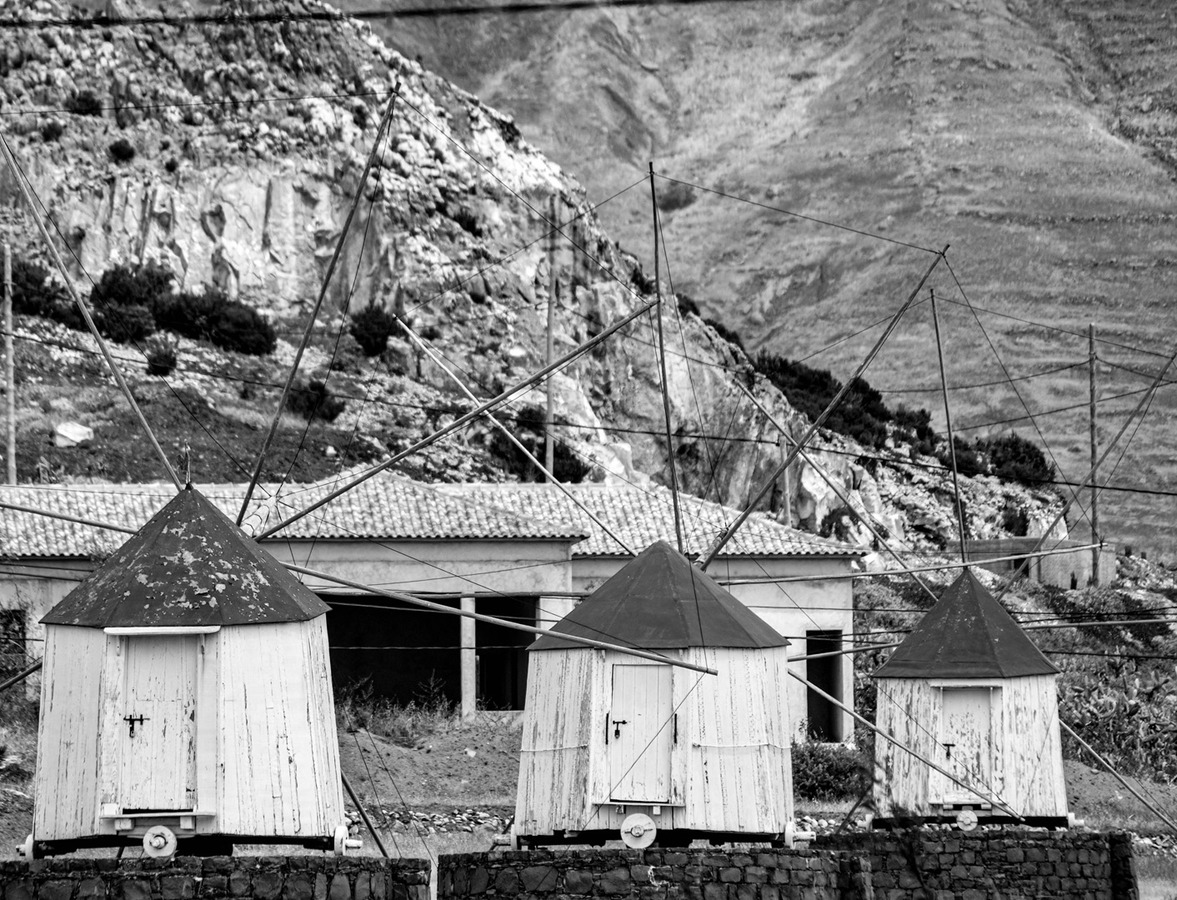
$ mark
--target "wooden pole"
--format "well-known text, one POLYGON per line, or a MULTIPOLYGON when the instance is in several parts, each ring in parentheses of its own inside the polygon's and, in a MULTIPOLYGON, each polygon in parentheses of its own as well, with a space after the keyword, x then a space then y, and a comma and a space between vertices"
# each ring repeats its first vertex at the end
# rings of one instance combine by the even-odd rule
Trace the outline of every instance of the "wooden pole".
POLYGON ((42 668, 44 661, 38 661, 22 671, 0 683, 0 692, 22 681, 42 668))
POLYGON ((1177 834, 1177 824, 1144 798, 1142 794, 1117 772, 1112 767, 1106 760, 1065 723, 1060 721, 1060 726, 1064 730, 1101 765, 1110 773, 1135 797, 1148 809, 1169 826, 1177 834))
POLYGON ((950 406, 937 308, 934 293, 934 289, 930 289, 931 306, 939 365, 939 369, 946 420, 947 437, 951 459, 955 506, 961 550, 962 563, 968 561, 966 542, 968 537, 960 493, 957 462, 950 406))
POLYGON ((705 570, 714 560, 725 545, 753 512, 758 504, 771 489, 780 475, 785 471, 841 402, 856 380, 861 377, 889 338, 929 277, 948 251, 947 244, 944 249, 938 252, 934 260, 906 300, 893 316, 884 331, 853 375, 843 386, 788 454, 785 459, 769 477, 752 500, 736 519, 719 537, 698 564, 705 570))
POLYGON ((380 463, 291 516, 269 528, 254 538, 259 541, 276 533, 400 461, 463 427, 473 420, 502 404, 516 394, 528 389, 541 380, 609 339, 612 335, 650 310, 656 304, 651 302, 632 312, 551 364, 522 380, 478 407, 458 417, 451 423, 380 463))
MULTIPOLYGON (((551 365, 554 355, 554 332, 555 311, 559 294, 559 284, 556 269, 556 240, 558 216, 557 196, 553 195, 550 202, 549 217, 549 235, 548 248, 549 280, 546 331, 546 347, 545 364, 551 365)), ((554 379, 548 379, 546 387, 545 440, 545 480, 549 482, 554 480, 551 474, 554 468, 554 379)))
POLYGON ((114 378, 162 463, 167 474, 178 490, 184 489, 178 476, 150 427, 121 371, 115 362, 103 337, 100 333, 88 308, 70 278, 58 251, 40 215, 30 187, 27 183, 4 136, 0 133, 0 150, 27 205, 53 262, 94 338, 114 378))
POLYGON ((1005 811, 1014 818, 1020 821, 1022 817, 999 797, 987 786, 980 787, 991 792, 988 796, 980 791, 978 787, 967 783, 881 729, 838 699, 810 682, 802 676, 790 669, 788 674, 845 712, 879 736, 896 746, 900 750, 909 754, 951 780, 955 784, 975 794, 995 806, 1005 811))
POLYGON ((6 405, 6 443, 7 481, 11 484, 17 484, 17 457, 15 415, 14 346, 13 325, 11 255, 9 246, 6 241, 3 245, 4 316, 3 318, 4 336, 6 405))
POLYGON ((663 324, 663 304, 660 286, 660 247, 658 213, 652 160, 649 164, 649 171, 654 237, 654 279, 657 304, 654 309, 657 326, 658 357, 660 369, 667 453, 670 476, 678 552, 684 554, 683 526, 679 498, 679 489, 675 459, 675 450, 671 428, 671 417, 663 324))
POLYGON ((1099 491, 1097 486, 1098 466, 1096 367, 1097 358, 1096 353, 1094 323, 1089 325, 1089 435, 1091 467, 1091 502, 1090 515, 1091 541, 1094 546, 1092 552, 1092 584, 1099 586, 1101 579, 1100 565, 1101 559, 1101 551, 1098 524, 1098 499, 1099 491))
POLYGON ((579 645, 617 652, 681 668, 712 675, 719 674, 716 669, 674 659, 661 654, 617 644, 569 634, 556 634, 547 629, 531 626, 505 619, 443 605, 402 592, 386 590, 329 574, 325 572, 289 563, 281 563, 288 570, 367 593, 392 599, 451 615, 457 615, 515 630, 542 636, 553 636, 579 645))
POLYGON ((341 772, 341 778, 343 786, 376 843, 383 857, 387 860, 390 856, 377 831, 346 775, 341 772))
MULTIPOLYGON (((261 476, 265 461, 281 421, 282 413, 292 388, 302 358, 311 338, 316 320, 327 293, 353 219, 364 193, 364 189, 380 148, 381 141, 391 119, 400 88, 398 81, 379 125, 355 194, 324 276, 319 292, 286 379, 272 420, 260 450, 236 520, 236 525, 241 526, 257 483, 261 476)), ((357 267, 362 264, 362 259, 357 262, 357 267)))

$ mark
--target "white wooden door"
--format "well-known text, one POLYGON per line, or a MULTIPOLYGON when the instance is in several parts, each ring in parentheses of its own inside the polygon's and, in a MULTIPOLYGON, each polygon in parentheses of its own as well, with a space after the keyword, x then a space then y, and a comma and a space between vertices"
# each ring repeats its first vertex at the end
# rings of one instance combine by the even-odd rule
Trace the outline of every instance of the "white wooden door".
POLYGON ((662 665, 613 665, 612 701, 607 730, 607 755, 611 800, 621 802, 667 803, 670 798, 670 757, 674 734, 671 667, 662 665))
POLYGON ((943 785, 943 803, 978 803, 984 797, 992 797, 993 773, 992 695, 991 688, 944 688, 942 692, 941 764, 960 780, 977 789, 981 796, 941 776, 943 785))
POLYGON ((119 805, 126 811, 192 810, 195 802, 195 733, 198 636, 143 636, 125 637, 124 685, 121 710, 118 716, 120 754, 119 805))

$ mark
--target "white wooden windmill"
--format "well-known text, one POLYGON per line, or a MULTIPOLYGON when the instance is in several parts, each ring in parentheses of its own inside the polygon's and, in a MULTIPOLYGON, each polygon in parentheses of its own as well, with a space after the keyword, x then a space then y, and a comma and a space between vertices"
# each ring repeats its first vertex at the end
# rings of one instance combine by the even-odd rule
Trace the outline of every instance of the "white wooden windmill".
POLYGON ((220 851, 235 842, 295 843, 343 852, 347 842, 323 602, 190 486, 180 492, 114 554, 45 616, 46 632, 33 832, 24 844, 27 857, 66 852, 85 846, 120 846, 139 839, 148 855, 169 857, 183 840, 197 849, 220 851))
POLYGON ((878 729, 897 737, 960 780, 955 783, 917 757, 881 739, 876 739, 874 797, 877 827, 910 816, 932 820, 957 821, 968 827, 984 821, 1009 821, 1016 817, 1030 824, 1064 826, 1070 823, 1064 779, 1056 680, 1059 669, 1049 662, 970 570, 966 569, 876 673, 878 729))
POLYGON ((620 836, 629 846, 686 845, 693 838, 791 843, 793 810, 790 754, 791 736, 786 697, 786 640, 728 592, 664 542, 657 542, 631 561, 531 646, 515 827, 520 844, 597 843, 620 836), (655 651, 673 660, 716 667, 718 675, 710 675, 575 644, 560 636, 602 636, 633 647, 655 651))

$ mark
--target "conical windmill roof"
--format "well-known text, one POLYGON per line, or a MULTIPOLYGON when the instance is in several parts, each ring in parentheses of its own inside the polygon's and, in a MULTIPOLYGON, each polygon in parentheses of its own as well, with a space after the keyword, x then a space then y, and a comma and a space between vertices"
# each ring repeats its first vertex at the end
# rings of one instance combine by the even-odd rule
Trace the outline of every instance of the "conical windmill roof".
POLYGON ((197 490, 189 486, 173 498, 109 558, 42 618, 42 623, 96 627, 165 627, 211 625, 237 625, 304 621, 326 613, 330 608, 244 533, 197 490))
POLYGON ((1053 674, 1059 671, 1038 649, 1019 626, 970 570, 966 569, 894 652, 888 661, 874 672, 874 677, 906 677, 999 678, 1053 674))
POLYGON ((559 638, 562 633, 644 649, 683 649, 692 647, 765 648, 785 646, 788 642, 764 621, 664 541, 657 541, 617 572, 529 648, 534 651, 572 648, 582 646, 559 638))

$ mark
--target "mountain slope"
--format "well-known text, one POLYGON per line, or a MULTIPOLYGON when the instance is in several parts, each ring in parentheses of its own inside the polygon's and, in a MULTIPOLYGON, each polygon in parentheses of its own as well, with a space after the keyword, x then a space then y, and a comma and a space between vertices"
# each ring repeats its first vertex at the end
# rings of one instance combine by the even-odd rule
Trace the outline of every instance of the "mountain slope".
MULTIPOLYGON (((950 385, 977 387, 952 391, 955 423, 969 438, 1013 429, 1049 448, 1065 476, 1076 480, 1088 471, 1086 327, 1097 325, 1101 439, 1108 442, 1177 341, 1177 320, 1170 303, 1177 281, 1171 261, 1177 111, 1168 74, 1177 58, 1177 23, 1165 2, 1138 0, 1115 5, 1051 0, 911 1, 892 4, 813 1, 786 5, 771 2, 596 10, 558 14, 391 20, 383 26, 390 40, 517 117, 524 134, 583 180, 591 198, 604 199, 643 176, 648 159, 666 176, 753 201, 754 205, 664 182, 667 250, 675 285, 755 347, 802 359, 831 346, 812 361, 845 377, 866 352, 878 329, 857 333, 894 311, 933 258, 927 253, 780 214, 783 208, 937 250, 951 243, 948 259, 964 293, 944 265, 928 281, 940 301, 950 385), (467 33, 497 52, 462 54, 467 33), (974 317, 964 299, 991 312, 974 317), (1036 431, 1026 410, 1043 414, 1036 431)), ((926 302, 909 317, 868 375, 892 400, 930 407, 943 428, 930 310, 926 302)), ((1163 389, 1112 481, 1144 491, 1177 489, 1177 464, 1167 449, 1177 394, 1163 389)), ((1159 528, 1173 499, 1121 492, 1101 499, 1108 538, 1172 553, 1176 548, 1159 528)), ((643 187, 602 206, 601 218, 627 248, 650 245, 649 198, 643 187)))

